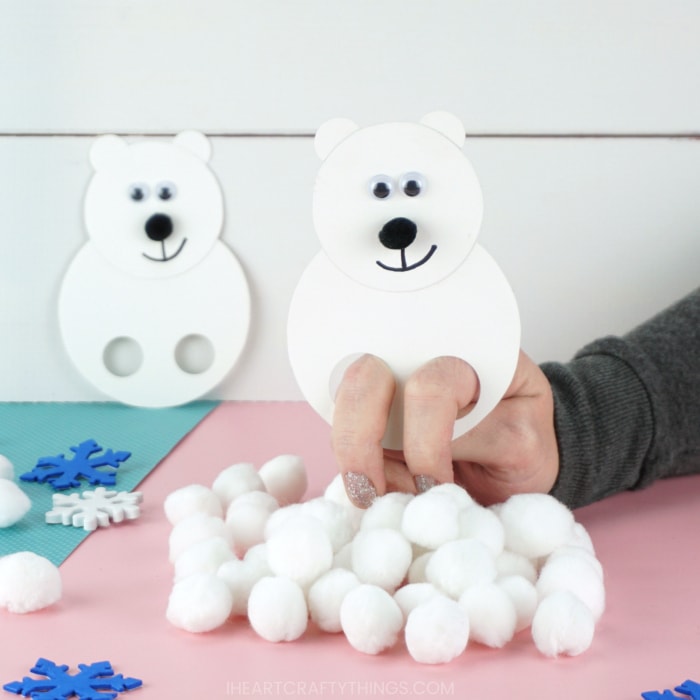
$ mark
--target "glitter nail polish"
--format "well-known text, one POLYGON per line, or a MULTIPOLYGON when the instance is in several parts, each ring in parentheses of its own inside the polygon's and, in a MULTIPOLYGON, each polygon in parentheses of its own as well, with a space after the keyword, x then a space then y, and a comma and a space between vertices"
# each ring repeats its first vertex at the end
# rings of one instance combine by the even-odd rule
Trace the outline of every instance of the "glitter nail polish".
POLYGON ((346 472, 343 476, 346 491, 353 504, 361 508, 366 508, 370 506, 377 496, 376 490, 368 477, 364 474, 356 472, 346 472))
POLYGON ((435 486, 439 483, 434 477, 426 475, 415 475, 414 478, 414 482, 418 493, 423 493, 435 486))

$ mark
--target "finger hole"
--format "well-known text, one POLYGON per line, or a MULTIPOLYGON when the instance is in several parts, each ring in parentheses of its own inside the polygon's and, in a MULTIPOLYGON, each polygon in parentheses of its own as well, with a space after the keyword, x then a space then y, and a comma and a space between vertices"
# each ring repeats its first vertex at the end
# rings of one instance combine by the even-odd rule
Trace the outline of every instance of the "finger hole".
POLYGON ((115 376, 120 377, 128 377, 138 372, 143 362, 143 352, 141 347, 135 339, 125 336, 121 336, 113 339, 105 346, 103 353, 103 364, 108 371, 115 376))
POLYGON ((175 349, 175 360, 180 369, 189 374, 200 374, 205 372, 213 365, 215 357, 215 352, 212 342, 205 336, 197 334, 191 334, 182 338, 178 343, 175 349))

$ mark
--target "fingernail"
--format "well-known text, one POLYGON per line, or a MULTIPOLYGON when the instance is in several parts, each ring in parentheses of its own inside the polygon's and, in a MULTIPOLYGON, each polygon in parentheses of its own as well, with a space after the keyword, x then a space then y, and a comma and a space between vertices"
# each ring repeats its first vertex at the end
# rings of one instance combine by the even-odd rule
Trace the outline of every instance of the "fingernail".
POLYGON ((427 475, 415 475, 414 478, 414 482, 418 493, 423 493, 435 486, 439 483, 434 477, 427 475))
POLYGON ((368 508, 377 497, 376 490, 372 483, 366 475, 362 473, 352 472, 346 472, 343 476, 346 491, 353 504, 361 508, 368 508))

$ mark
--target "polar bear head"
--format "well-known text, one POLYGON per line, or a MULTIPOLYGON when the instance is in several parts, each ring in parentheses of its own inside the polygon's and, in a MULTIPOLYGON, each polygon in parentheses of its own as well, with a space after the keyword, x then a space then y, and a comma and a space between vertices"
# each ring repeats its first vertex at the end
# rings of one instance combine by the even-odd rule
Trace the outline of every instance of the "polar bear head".
POLYGON ((200 262, 213 247, 221 232, 223 221, 223 198, 219 184, 207 164, 210 156, 210 144, 205 135, 195 131, 183 131, 170 141, 142 141, 129 144, 121 137, 110 135, 98 137, 91 146, 90 159, 95 171, 86 193, 84 213, 89 238, 106 260, 127 274, 148 278, 162 278, 179 274, 200 262))
POLYGON ((387 291, 411 291, 431 285, 450 275, 466 258, 474 245, 482 221, 483 203, 481 189, 473 168, 461 150, 466 132, 457 116, 444 112, 433 112, 417 123, 388 123, 362 128, 347 119, 332 119, 321 126, 315 137, 316 152, 323 161, 318 173, 313 198, 313 220, 323 250, 338 268, 360 284, 387 291))

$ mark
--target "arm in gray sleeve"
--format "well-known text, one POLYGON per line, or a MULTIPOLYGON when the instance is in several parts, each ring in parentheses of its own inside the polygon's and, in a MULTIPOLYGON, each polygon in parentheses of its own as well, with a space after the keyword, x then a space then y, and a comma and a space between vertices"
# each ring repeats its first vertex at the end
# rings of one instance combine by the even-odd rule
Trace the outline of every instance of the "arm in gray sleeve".
POLYGON ((571 507, 578 507, 624 490, 641 488, 659 478, 700 472, 700 288, 688 296, 623 337, 605 337, 586 346, 568 363, 546 363, 541 366, 552 386, 555 406, 555 421, 560 461, 559 476, 550 493, 571 507))

